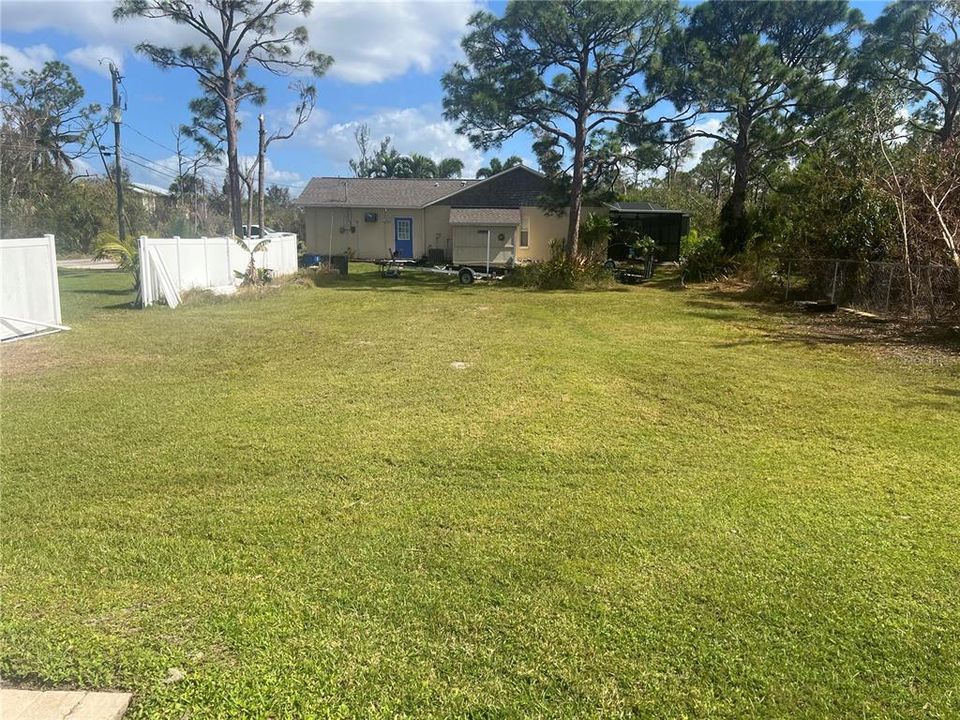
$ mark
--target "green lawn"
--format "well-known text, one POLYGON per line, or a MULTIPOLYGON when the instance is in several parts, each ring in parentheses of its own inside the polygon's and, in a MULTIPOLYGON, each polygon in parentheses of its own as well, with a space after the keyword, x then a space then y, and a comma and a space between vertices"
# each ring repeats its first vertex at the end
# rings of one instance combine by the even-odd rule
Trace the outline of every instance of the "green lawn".
POLYGON ((445 279, 383 280, 361 266, 349 281, 326 288, 303 287, 207 306, 127 310, 126 275, 102 271, 63 273, 64 320, 74 331, 3 347, 2 609, 0 613, 0 672, 11 682, 131 690, 131 718, 318 717, 958 717, 960 698, 960 356, 934 352, 914 360, 856 342, 827 342, 793 318, 666 282, 609 292, 551 293, 451 284, 445 279), (165 683, 171 667, 184 671, 182 680, 165 683))

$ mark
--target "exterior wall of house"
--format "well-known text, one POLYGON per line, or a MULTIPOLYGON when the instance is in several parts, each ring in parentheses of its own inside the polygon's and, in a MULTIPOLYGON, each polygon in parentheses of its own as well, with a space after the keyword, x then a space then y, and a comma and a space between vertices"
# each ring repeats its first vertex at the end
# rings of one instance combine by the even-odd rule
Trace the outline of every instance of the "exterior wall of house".
MULTIPOLYGON (((550 241, 557 240, 563 242, 567 235, 569 218, 566 212, 559 214, 547 214, 541 207, 525 206, 521 208, 521 231, 528 230, 529 244, 527 248, 519 247, 520 232, 517 241, 517 260, 540 262, 549 260, 551 256, 550 241)), ((608 215, 608 209, 597 207, 582 207, 581 222, 590 213, 608 215)))
MULTIPOLYGON (((347 208, 311 207, 304 208, 307 252, 325 255, 351 252, 359 259, 385 258, 394 247, 394 220, 399 217, 413 218, 413 257, 419 258, 427 254, 429 248, 443 248, 448 260, 452 260, 454 229, 449 225, 450 206, 438 205, 419 209, 347 208), (365 222, 364 216, 369 211, 377 214, 377 222, 365 222)), ((551 240, 566 237, 568 219, 566 214, 547 214, 539 207, 524 205, 521 209, 521 226, 512 230, 503 226, 491 227, 495 237, 501 232, 512 233, 517 261, 549 261, 551 240), (520 247, 521 230, 528 230, 529 245, 525 248, 520 247)), ((607 214, 606 208, 584 208, 584 217, 589 212, 607 214)), ((471 226, 473 233, 484 228, 471 226)))
POLYGON ((568 219, 566 214, 558 215, 547 215, 542 208, 525 206, 521 208, 521 231, 518 235, 517 261, 545 261, 550 259, 550 242, 555 238, 562 238, 566 237, 568 219), (526 230, 529 244, 527 248, 519 247, 520 239, 524 230, 526 230))
POLYGON ((422 225, 424 232, 424 243, 416 257, 428 254, 430 248, 438 248, 443 249, 447 260, 451 259, 452 245, 452 232, 449 223, 450 207, 443 205, 429 206, 423 210, 424 215, 422 225))
POLYGON ((517 226, 497 225, 462 225, 453 227, 454 248, 453 253, 453 262, 462 265, 485 265, 488 259, 487 237, 485 233, 490 232, 489 260, 492 265, 505 266, 515 254, 518 231, 517 226))
POLYGON ((353 253, 355 257, 362 259, 385 258, 394 247, 395 218, 411 218, 413 222, 413 254, 415 258, 423 255, 429 237, 443 230, 436 230, 438 213, 430 213, 429 209, 375 208, 345 208, 305 207, 306 251, 323 255, 353 253), (366 213, 376 213, 377 221, 369 222, 364 219, 366 213))

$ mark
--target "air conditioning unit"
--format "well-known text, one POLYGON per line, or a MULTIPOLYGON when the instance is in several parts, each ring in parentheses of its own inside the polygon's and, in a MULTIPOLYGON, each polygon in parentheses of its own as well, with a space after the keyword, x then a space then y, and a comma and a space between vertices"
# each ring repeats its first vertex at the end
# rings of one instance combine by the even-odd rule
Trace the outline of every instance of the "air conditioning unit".
POLYGON ((378 214, 375 212, 366 212, 364 215, 364 222, 377 222, 378 218, 378 214))

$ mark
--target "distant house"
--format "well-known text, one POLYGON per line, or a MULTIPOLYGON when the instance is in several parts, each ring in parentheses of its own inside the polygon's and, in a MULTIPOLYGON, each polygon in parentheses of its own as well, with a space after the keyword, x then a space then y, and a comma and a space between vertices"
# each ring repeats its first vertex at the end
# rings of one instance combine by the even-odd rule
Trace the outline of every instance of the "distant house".
POLYGON ((138 198, 145 208, 150 212, 154 212, 158 204, 166 200, 170 195, 169 191, 161 187, 143 183, 129 183, 127 186, 128 193, 138 198))
MULTIPOLYGON (((296 202, 304 208, 307 251, 321 255, 351 253, 362 259, 386 258, 392 250, 405 259, 427 257, 431 262, 480 263, 485 261, 489 236, 491 262, 502 264, 512 258, 517 261, 550 259, 550 241, 566 238, 568 221, 566 214, 547 214, 537 203, 549 184, 544 175, 525 166, 516 166, 483 180, 461 179, 342 178, 322 177, 312 178, 296 202)), ((607 208, 584 208, 584 217, 589 212, 607 214, 607 208)))

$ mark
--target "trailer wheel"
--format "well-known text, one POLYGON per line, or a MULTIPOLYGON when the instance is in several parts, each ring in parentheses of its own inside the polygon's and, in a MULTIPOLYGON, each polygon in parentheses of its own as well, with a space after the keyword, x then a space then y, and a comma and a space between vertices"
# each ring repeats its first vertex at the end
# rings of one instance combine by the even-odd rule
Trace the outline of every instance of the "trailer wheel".
POLYGON ((473 271, 469 268, 463 268, 459 271, 458 276, 459 282, 464 285, 474 284, 475 277, 473 271))
POLYGON ((604 263, 604 267, 609 270, 615 269, 616 265, 615 261, 613 259, 609 259, 604 263))

